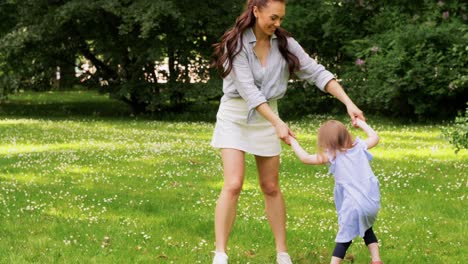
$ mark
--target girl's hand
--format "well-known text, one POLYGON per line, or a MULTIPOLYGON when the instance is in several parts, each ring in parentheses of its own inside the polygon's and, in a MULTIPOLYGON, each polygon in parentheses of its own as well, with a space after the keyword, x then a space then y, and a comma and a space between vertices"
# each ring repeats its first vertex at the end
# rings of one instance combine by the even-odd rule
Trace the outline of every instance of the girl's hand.
POLYGON ((362 128, 363 126, 367 124, 366 122, 359 118, 356 118, 356 127, 362 128))
POLYGON ((352 120, 352 124, 355 128, 357 126, 356 119, 358 118, 364 121, 365 121, 365 118, 362 111, 353 103, 351 103, 346 106, 347 107, 347 111, 352 120))

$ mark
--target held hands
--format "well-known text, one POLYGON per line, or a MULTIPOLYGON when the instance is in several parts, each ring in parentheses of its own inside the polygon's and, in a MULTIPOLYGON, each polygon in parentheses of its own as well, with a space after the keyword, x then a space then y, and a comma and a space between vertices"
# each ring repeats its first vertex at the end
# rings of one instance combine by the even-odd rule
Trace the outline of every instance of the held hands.
POLYGON ((351 118, 352 120, 352 124, 355 128, 357 125, 357 119, 362 119, 360 120, 365 121, 365 118, 362 111, 353 103, 348 103, 350 104, 346 105, 348 114, 351 118))
POLYGON ((268 104, 269 103, 263 103, 258 106, 257 106, 256 110, 266 119, 272 124, 275 129, 277 136, 287 144, 290 145, 289 135, 290 136, 295 137, 295 135, 291 130, 278 116, 278 115, 273 112, 268 104))
POLYGON ((379 136, 378 135, 366 122, 361 119, 357 118, 356 121, 356 125, 366 133, 367 137, 364 141, 365 141, 369 150, 371 148, 378 144, 379 140, 379 136))
POLYGON ((274 126, 276 131, 277 136, 287 144, 290 145, 291 143, 290 137, 295 138, 295 135, 289 127, 282 121, 280 121, 274 126))

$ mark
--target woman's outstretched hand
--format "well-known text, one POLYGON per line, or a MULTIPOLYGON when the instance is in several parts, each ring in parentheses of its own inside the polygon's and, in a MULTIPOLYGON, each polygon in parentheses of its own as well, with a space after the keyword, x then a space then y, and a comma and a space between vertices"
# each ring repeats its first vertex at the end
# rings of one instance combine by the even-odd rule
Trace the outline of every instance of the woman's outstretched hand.
POLYGON ((353 126, 356 127, 356 118, 359 118, 365 121, 365 118, 362 111, 356 106, 344 91, 340 84, 334 79, 331 79, 327 84, 325 88, 325 92, 326 91, 334 96, 344 104, 346 105, 348 114, 351 118, 353 126))

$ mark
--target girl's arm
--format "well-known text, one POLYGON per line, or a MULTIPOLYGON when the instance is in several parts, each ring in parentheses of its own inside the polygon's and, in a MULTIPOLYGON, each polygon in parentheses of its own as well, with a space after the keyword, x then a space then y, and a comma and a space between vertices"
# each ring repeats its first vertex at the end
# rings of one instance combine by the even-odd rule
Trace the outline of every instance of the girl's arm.
POLYGON ((378 144, 379 140, 379 137, 377 133, 364 121, 358 118, 356 120, 356 125, 360 128, 366 133, 367 137, 368 138, 364 141, 367 145, 368 150, 378 144))
POLYGON ((324 164, 328 162, 328 159, 326 155, 318 154, 313 154, 311 155, 306 152, 299 144, 295 138, 291 137, 290 138, 291 146, 296 155, 304 164, 317 165, 324 164))

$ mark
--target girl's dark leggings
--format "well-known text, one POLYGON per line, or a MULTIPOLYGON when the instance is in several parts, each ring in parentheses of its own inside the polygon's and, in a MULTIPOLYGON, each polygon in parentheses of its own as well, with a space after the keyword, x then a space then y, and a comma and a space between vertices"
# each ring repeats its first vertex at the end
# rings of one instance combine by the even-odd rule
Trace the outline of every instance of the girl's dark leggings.
MULTIPOLYGON (((333 252, 333 256, 342 259, 344 259, 346 252, 350 245, 351 245, 352 241, 348 241, 350 242, 342 243, 336 243, 336 245, 333 252)), ((365 242, 366 246, 373 243, 377 243, 378 241, 371 227, 366 231, 364 236, 363 238, 365 242)))

